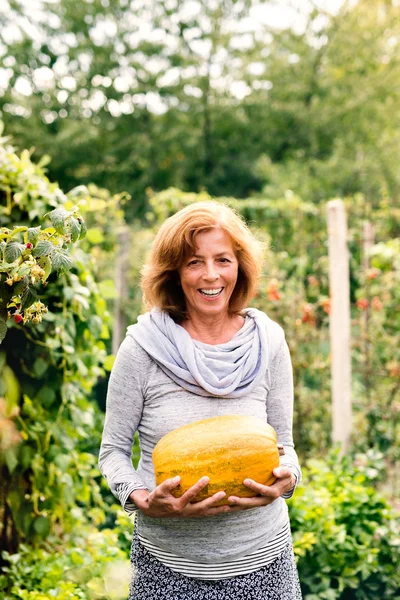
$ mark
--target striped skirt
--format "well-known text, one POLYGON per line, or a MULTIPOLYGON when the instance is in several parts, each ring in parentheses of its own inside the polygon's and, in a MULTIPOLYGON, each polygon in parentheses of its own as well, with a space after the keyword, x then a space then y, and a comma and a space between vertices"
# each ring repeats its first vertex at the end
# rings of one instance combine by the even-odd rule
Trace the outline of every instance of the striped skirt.
POLYGON ((148 552, 140 542, 135 528, 133 538, 131 554, 132 572, 129 600, 302 600, 301 591, 292 547, 289 543, 280 556, 268 565, 248 574, 215 581, 209 581, 187 577, 170 569, 148 552))

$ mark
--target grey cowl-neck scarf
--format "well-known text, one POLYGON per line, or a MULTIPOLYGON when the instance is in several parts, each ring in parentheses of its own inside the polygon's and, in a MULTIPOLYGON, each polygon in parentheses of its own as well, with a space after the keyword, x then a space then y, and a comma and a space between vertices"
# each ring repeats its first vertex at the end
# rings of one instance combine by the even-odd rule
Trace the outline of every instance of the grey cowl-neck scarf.
POLYGON ((252 307, 244 311, 245 323, 229 342, 218 345, 210 345, 193 339, 183 327, 175 323, 168 313, 155 309, 138 317, 138 323, 128 327, 127 334, 133 337, 137 342, 172 380, 185 389, 202 396, 232 397, 240 397, 249 393, 260 383, 266 372, 269 359, 268 326, 269 318, 262 312, 252 307))

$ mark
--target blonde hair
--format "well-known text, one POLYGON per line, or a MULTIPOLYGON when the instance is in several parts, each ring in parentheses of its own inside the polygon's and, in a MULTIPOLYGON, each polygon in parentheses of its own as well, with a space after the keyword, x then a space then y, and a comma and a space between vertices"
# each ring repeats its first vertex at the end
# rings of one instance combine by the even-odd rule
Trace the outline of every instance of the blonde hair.
POLYGON ((238 278, 229 303, 229 314, 238 314, 243 310, 254 295, 261 272, 262 258, 262 244, 258 242, 242 219, 234 210, 223 204, 213 201, 204 201, 191 204, 167 219, 160 228, 154 240, 149 259, 142 269, 141 286, 145 303, 149 309, 156 307, 167 312, 178 322, 187 319, 185 296, 179 283, 178 271, 190 255, 194 254, 196 249, 196 234, 220 227, 230 236, 238 263, 238 278))

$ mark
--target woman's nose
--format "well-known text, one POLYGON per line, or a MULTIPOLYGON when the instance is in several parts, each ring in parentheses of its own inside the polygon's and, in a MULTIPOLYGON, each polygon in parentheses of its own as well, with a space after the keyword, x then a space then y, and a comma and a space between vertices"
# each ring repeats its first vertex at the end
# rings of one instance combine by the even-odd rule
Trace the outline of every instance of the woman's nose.
POLYGON ((205 269, 204 278, 209 281, 213 281, 219 278, 219 275, 218 271, 213 264, 207 264, 205 269))

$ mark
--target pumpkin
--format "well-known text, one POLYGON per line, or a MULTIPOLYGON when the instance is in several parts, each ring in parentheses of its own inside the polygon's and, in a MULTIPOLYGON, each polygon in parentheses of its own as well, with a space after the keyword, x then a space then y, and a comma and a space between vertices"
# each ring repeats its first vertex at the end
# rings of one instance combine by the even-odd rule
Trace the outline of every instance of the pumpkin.
POLYGON ((271 471, 280 464, 276 432, 271 426, 262 420, 253 416, 225 415, 193 422, 173 430, 160 439, 152 453, 156 482, 157 486, 170 477, 181 476, 180 485, 171 491, 172 496, 179 497, 191 487, 204 475, 210 478, 208 485, 194 498, 195 502, 208 498, 218 491, 226 491, 226 497, 217 504, 228 504, 227 500, 228 496, 250 497, 257 496, 256 492, 243 485, 244 479, 250 478, 259 483, 270 485, 276 480, 271 471))

